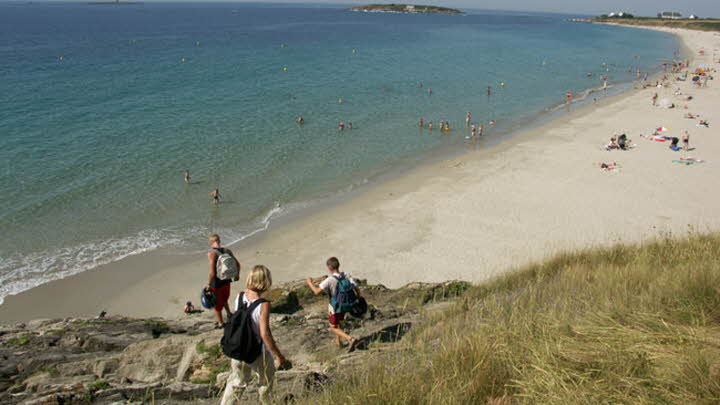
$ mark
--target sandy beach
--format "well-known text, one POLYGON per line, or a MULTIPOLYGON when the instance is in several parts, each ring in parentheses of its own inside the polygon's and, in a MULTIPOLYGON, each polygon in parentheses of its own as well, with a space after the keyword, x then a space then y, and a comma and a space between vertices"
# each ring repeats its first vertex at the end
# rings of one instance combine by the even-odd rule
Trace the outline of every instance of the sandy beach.
MULTIPOLYGON (((344 271, 394 288, 412 281, 440 281, 454 278, 478 282, 563 250, 645 240, 654 236, 720 229, 720 191, 715 186, 720 175, 720 138, 716 134, 720 119, 720 81, 712 79, 706 87, 694 88, 691 81, 672 81, 671 87, 636 90, 581 107, 539 127, 527 129, 499 145, 414 169, 410 173, 371 187, 347 201, 324 208, 271 229, 254 239, 231 247, 245 268, 261 263, 272 269, 275 283, 324 274, 324 260, 331 255, 339 256, 344 271), (661 135, 680 138, 684 130, 690 132, 690 152, 669 150, 667 142, 656 142, 643 138, 662 126, 670 129, 661 135), (604 149, 614 133, 626 133, 636 147, 628 151, 604 149), (651 97, 657 92, 660 100, 670 98, 677 108, 652 107, 651 97), (688 165, 672 162, 683 157, 702 159, 704 163, 688 165), (683 118, 689 112, 709 122, 710 128, 697 126, 699 120, 683 118), (599 167, 600 162, 619 164, 615 170, 605 171, 599 167), (684 94, 675 96, 677 87, 684 94), (681 100, 690 94, 692 101, 681 100)), ((207 263, 202 253, 192 257, 156 252, 129 258, 9 297, 0 308, 0 321, 8 321, 98 314, 100 310, 131 316, 179 317, 185 300, 197 302, 200 289, 207 278, 207 263)), ((710 32, 667 30, 679 36, 693 56, 691 66, 720 67, 712 58, 720 48, 720 35, 710 32)))

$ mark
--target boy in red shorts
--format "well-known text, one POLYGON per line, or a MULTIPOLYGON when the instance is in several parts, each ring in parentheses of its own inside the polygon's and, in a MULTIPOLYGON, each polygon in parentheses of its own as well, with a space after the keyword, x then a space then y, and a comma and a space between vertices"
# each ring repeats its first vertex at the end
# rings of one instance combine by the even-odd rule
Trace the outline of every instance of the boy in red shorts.
POLYGON ((235 258, 232 252, 228 249, 221 247, 220 238, 218 234, 212 234, 209 239, 209 244, 211 248, 208 252, 209 271, 207 289, 214 291, 217 300, 214 309, 217 321, 217 328, 223 327, 223 323, 222 311, 224 307, 229 319, 231 314, 228 303, 230 295, 230 282, 239 280, 239 271, 241 267, 239 262, 235 259, 237 263, 238 276, 231 280, 230 279, 224 280, 217 277, 217 270, 218 252, 221 254, 227 253, 235 258))
MULTIPOLYGON (((330 275, 325 280, 321 282, 319 286, 314 285, 311 278, 306 278, 306 283, 316 296, 326 292, 330 298, 334 297, 339 279, 346 278, 353 286, 358 296, 357 283, 348 275, 339 271, 340 264, 338 258, 332 257, 327 260, 326 265, 330 275)), ((338 346, 342 346, 342 338, 348 343, 348 351, 353 351, 357 341, 342 330, 341 323, 345 317, 345 313, 337 313, 331 303, 329 306, 329 331, 335 335, 335 341, 338 346)))

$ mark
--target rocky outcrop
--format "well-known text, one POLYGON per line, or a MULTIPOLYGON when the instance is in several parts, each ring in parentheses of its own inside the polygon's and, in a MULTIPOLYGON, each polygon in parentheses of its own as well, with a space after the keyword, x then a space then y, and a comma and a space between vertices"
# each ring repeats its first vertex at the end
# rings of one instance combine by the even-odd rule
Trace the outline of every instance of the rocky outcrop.
MULTIPOLYGON (((153 401, 157 403, 215 403, 228 376, 229 362, 218 345, 223 331, 214 329, 212 314, 206 312, 174 320, 154 319, 133 319, 117 316, 98 319, 65 319, 43 320, 0 326, 0 404, 25 404, 124 403, 128 401, 153 401)), ((419 310, 434 302, 446 300, 462 293, 469 286, 461 281, 438 284, 413 284, 393 291, 380 285, 363 285, 363 293, 371 306, 364 318, 347 320, 348 332, 361 340, 355 352, 349 353, 334 347, 327 326, 327 297, 315 297, 302 282, 294 282, 269 292, 268 297, 273 300, 274 313, 271 317, 273 332, 281 348, 294 365, 292 370, 278 372, 275 392, 279 400, 308 395, 341 377, 335 370, 337 365, 350 366, 385 345, 392 344, 411 331, 419 310)), ((256 390, 252 387, 245 392, 246 401, 256 402, 256 390)))

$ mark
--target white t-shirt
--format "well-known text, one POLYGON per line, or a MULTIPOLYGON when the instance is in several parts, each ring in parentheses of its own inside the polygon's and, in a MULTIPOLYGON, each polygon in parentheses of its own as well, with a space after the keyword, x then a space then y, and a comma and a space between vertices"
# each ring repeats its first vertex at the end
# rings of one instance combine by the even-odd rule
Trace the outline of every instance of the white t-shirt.
MULTIPOLYGON (((259 304, 253 311, 251 315, 252 322, 251 325, 255 334, 262 343, 259 325, 260 321, 260 317, 262 304, 259 304)), ((243 305, 247 306, 256 300, 249 301, 246 295, 242 293, 243 299, 243 305)), ((235 301, 235 311, 237 311, 239 307, 239 300, 241 294, 238 294, 235 301)))
MULTIPOLYGON (((358 286, 356 282, 349 274, 341 273, 333 274, 329 276, 324 280, 320 283, 319 288, 328 293, 331 298, 335 295, 335 291, 338 281, 338 276, 343 275, 356 289, 358 286)), ((330 303, 328 307, 330 314, 334 314, 334 309, 330 303)))

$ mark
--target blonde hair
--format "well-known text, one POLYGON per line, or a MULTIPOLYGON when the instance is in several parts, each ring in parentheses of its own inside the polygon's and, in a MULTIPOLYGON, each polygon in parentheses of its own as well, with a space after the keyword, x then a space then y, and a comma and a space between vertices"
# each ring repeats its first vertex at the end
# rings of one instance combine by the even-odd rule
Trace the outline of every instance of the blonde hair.
POLYGON ((272 279, 271 274, 269 269, 263 265, 256 265, 249 273, 246 279, 246 289, 252 290, 256 292, 261 293, 268 291, 272 285, 272 279))
POLYGON ((218 234, 212 234, 209 238, 209 242, 212 243, 216 242, 218 243, 220 242, 220 238, 218 234))

